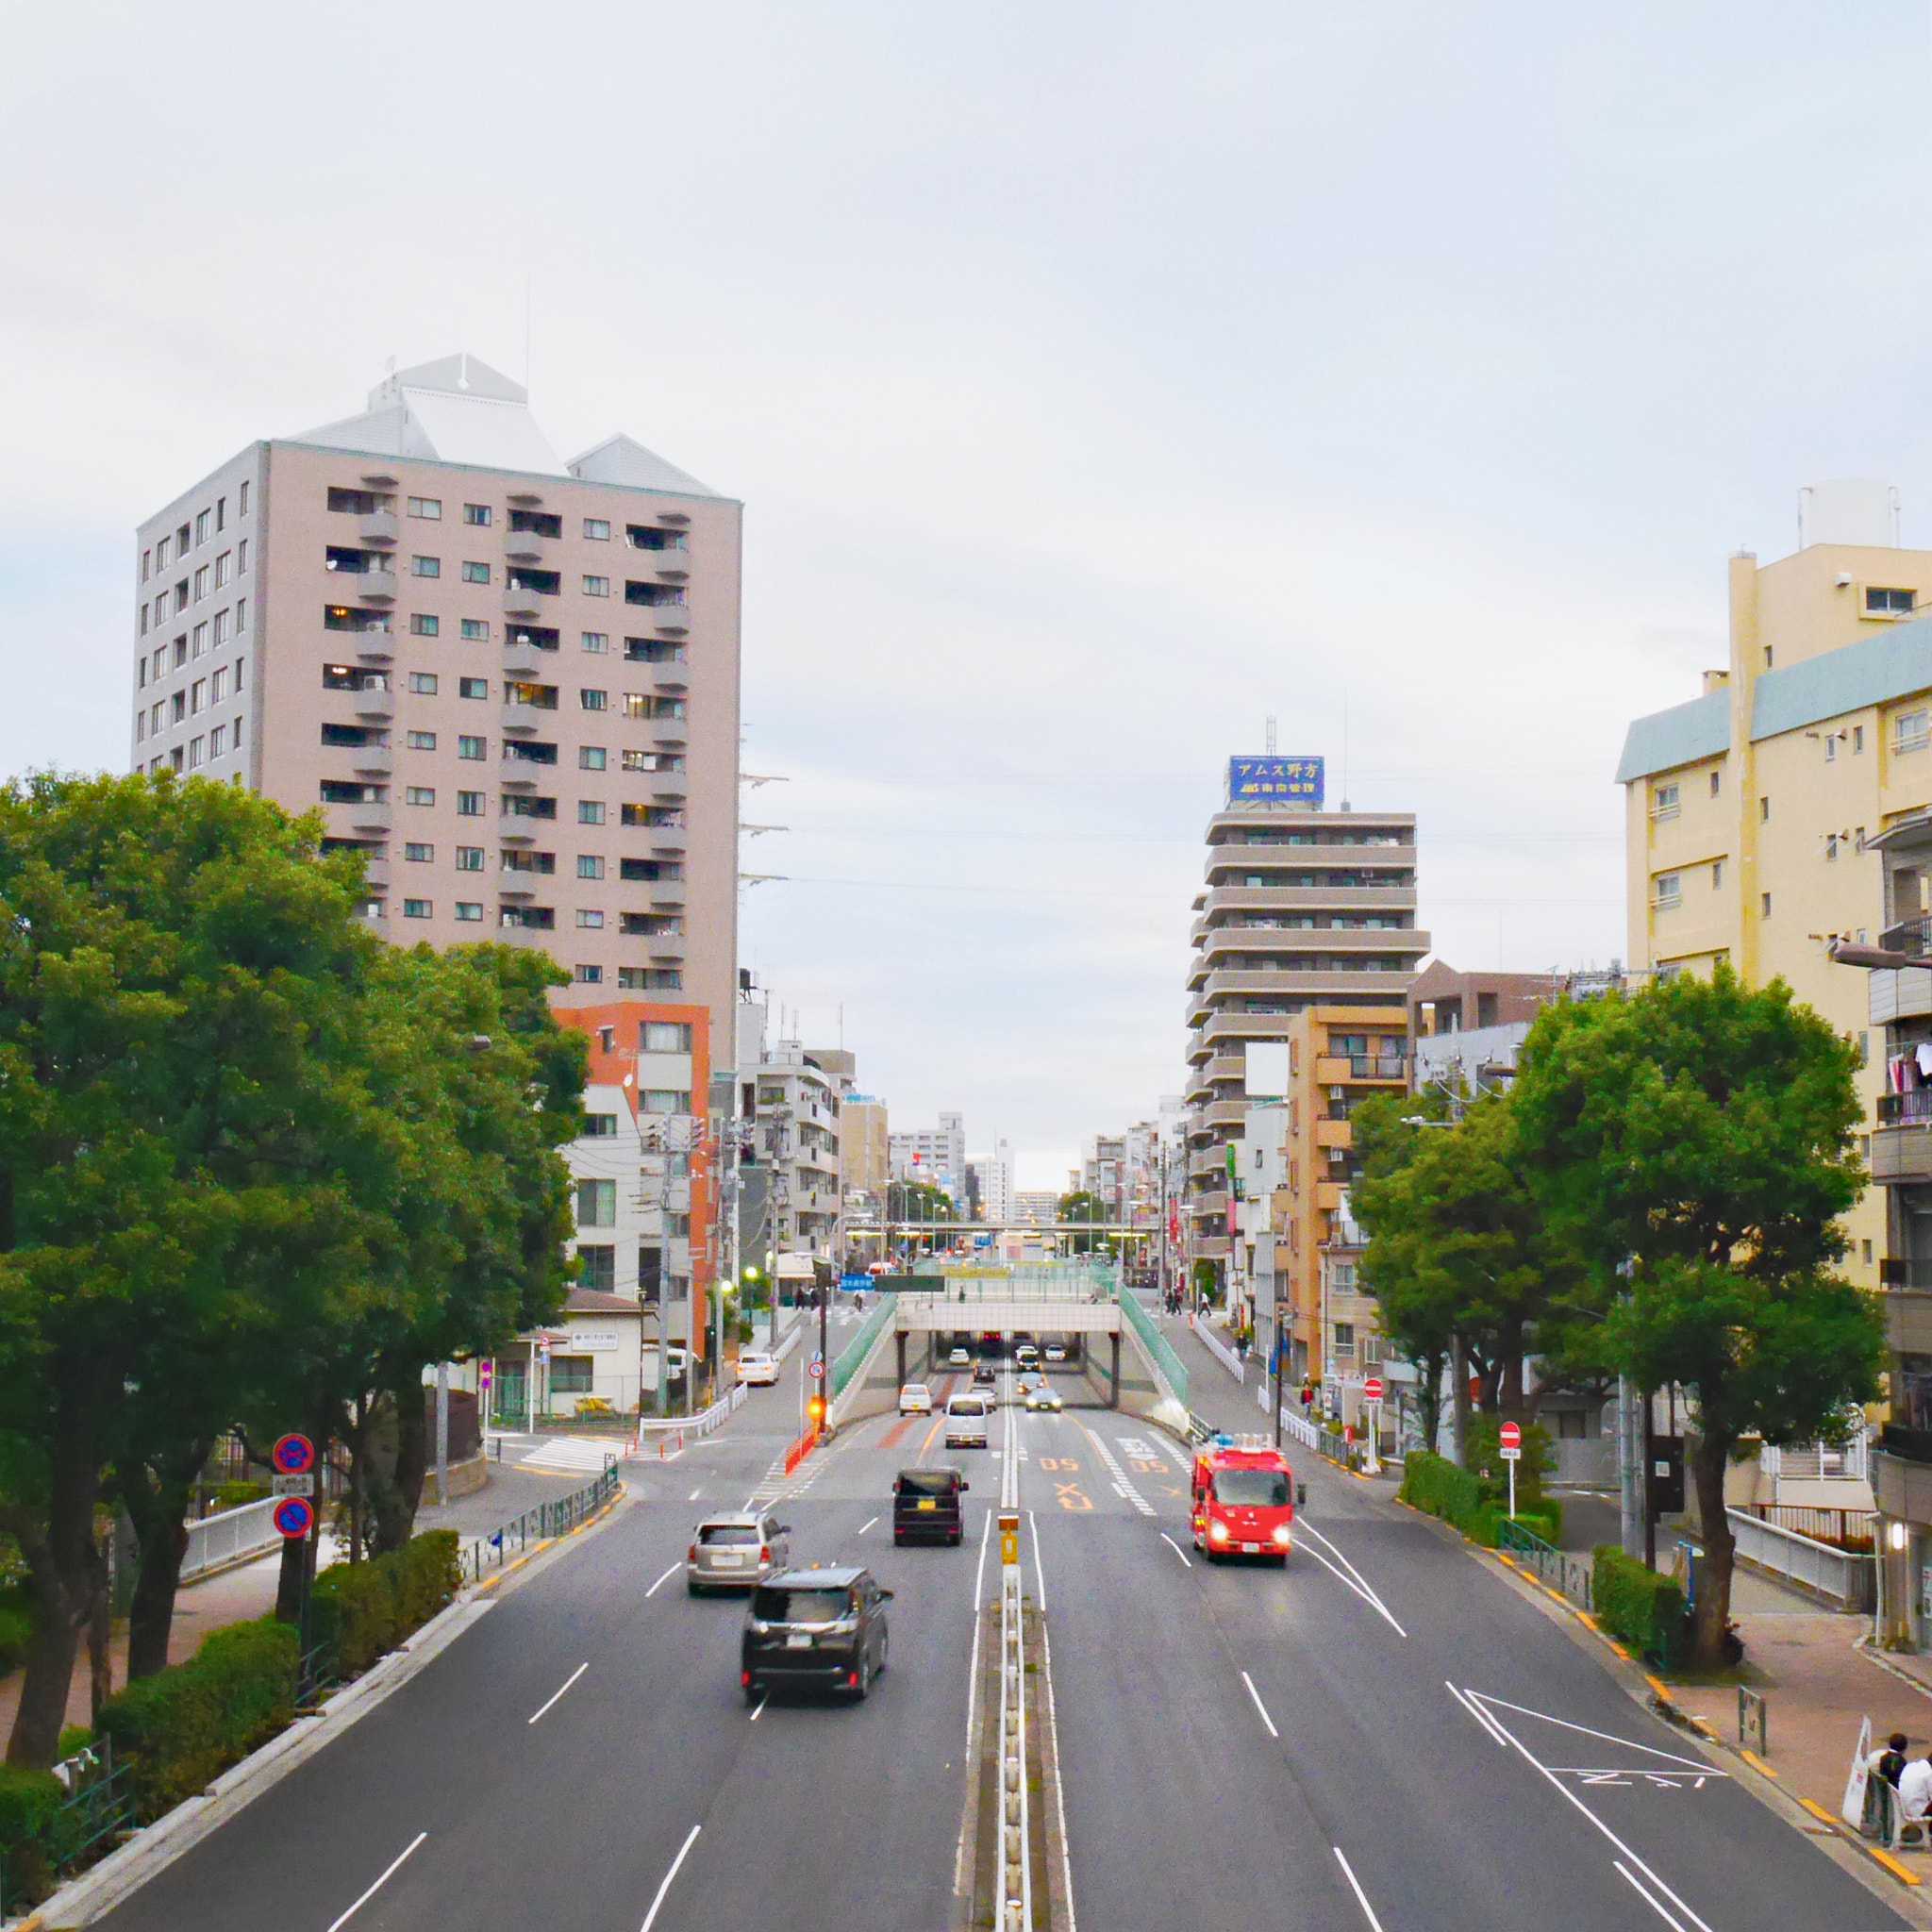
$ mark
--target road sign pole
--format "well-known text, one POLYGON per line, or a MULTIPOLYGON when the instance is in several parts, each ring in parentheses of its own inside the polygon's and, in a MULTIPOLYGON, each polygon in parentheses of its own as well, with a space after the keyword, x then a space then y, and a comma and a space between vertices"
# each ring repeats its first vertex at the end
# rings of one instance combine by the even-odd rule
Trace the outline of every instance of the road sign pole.
POLYGON ((1517 1463, 1515 1458, 1511 1457, 1508 1462, 1509 1506, 1508 1509, 1509 1519, 1513 1522, 1516 1516, 1516 1476, 1517 1463))

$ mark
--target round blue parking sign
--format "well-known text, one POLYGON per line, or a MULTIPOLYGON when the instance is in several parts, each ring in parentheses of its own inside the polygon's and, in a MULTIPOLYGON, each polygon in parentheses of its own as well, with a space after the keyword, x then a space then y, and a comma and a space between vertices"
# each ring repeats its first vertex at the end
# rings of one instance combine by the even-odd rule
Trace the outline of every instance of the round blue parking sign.
POLYGON ((306 1538, 313 1527, 315 1517, 313 1506, 308 1498, 296 1496, 283 1497, 273 1510, 273 1521, 276 1529, 285 1539, 297 1540, 306 1538))
POLYGON ((278 1473, 291 1475, 305 1474, 313 1469, 315 1458, 314 1445, 306 1436, 291 1433, 279 1437, 271 1448, 271 1460, 278 1473))

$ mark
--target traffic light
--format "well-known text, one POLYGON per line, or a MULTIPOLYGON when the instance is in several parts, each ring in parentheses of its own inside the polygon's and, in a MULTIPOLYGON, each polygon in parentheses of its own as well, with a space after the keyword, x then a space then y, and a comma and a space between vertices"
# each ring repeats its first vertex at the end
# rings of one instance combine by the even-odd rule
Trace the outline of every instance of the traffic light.
POLYGON ((807 1416, 808 1424, 814 1431, 823 1425, 825 1414, 825 1401, 822 1394, 813 1394, 807 1399, 807 1416))

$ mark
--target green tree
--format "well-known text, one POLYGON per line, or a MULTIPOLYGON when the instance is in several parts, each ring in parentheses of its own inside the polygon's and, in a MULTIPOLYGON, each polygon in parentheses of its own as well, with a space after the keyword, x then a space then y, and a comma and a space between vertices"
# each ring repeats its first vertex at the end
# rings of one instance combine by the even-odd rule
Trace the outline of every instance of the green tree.
MULTIPOLYGON (((1056 1203, 1056 1219, 1061 1223, 1105 1224, 1113 1220, 1108 1202, 1090 1191, 1077 1190, 1059 1196, 1056 1203)), ((1084 1255, 1100 1250, 1110 1253, 1117 1244, 1117 1237, 1098 1235, 1090 1228, 1066 1236, 1069 1253, 1084 1255)))
POLYGON ((956 1204, 941 1188, 920 1181, 893 1180, 887 1188, 887 1221, 896 1225, 896 1237, 900 1241, 918 1241, 929 1246, 943 1230, 943 1224, 959 1219, 956 1204), (932 1231, 922 1234, 922 1227, 932 1231))
POLYGON ((1695 1653, 1707 1665, 1724 1657, 1734 1553, 1724 1500, 1724 1469, 1747 1435, 1774 1442, 1831 1434, 1841 1427, 1846 1406, 1874 1396, 1883 1337, 1874 1302, 1830 1272, 1847 1245, 1840 1222, 1864 1182, 1851 1139, 1861 1112, 1853 1083, 1857 1052, 1780 981, 1752 991, 1723 964, 1707 980, 1685 974, 1625 995, 1545 1008, 1525 1041, 1512 1100, 1525 1165, 1552 1218, 1572 1234, 1607 1287, 1628 1263, 1627 1290, 1611 1303, 1603 1326, 1606 1358, 1646 1389, 1680 1383, 1693 1398, 1698 1440, 1690 1457, 1707 1554, 1697 1598, 1695 1653))

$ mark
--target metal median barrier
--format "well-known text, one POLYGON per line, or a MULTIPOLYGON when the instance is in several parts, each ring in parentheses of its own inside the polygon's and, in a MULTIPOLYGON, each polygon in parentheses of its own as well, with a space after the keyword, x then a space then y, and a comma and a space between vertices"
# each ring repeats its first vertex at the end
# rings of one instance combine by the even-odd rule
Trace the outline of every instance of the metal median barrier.
POLYGON ((621 1489, 616 1457, 609 1457, 602 1474, 582 1489, 561 1498, 541 1503, 491 1533, 473 1540, 459 1551, 459 1560, 466 1582, 478 1581, 488 1569, 501 1568, 512 1554, 521 1554, 535 1545, 568 1533, 598 1511, 621 1489))

